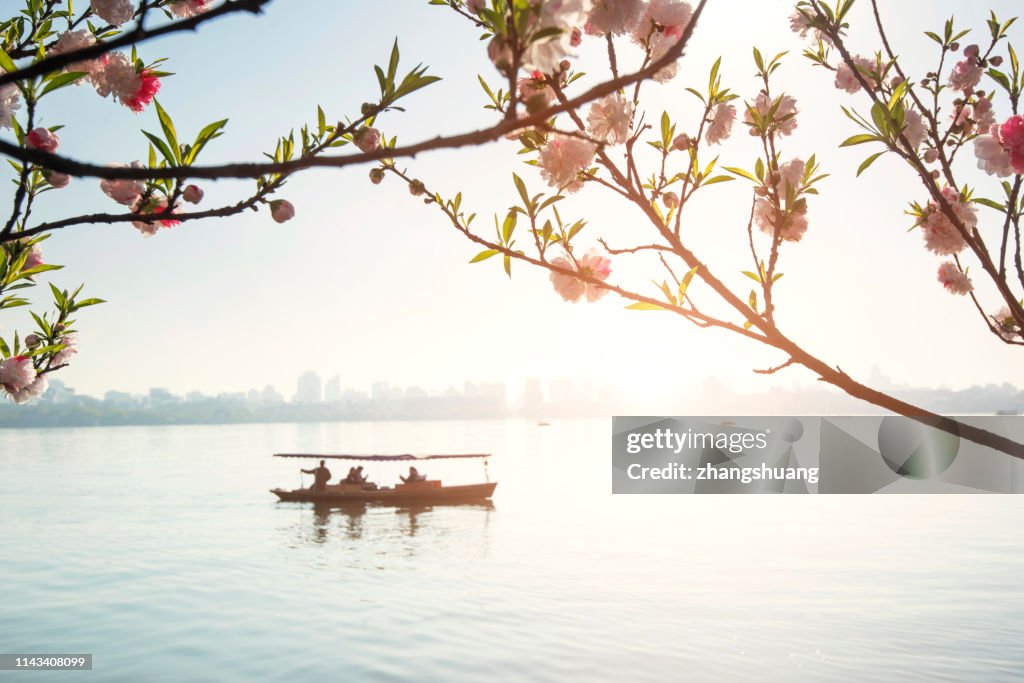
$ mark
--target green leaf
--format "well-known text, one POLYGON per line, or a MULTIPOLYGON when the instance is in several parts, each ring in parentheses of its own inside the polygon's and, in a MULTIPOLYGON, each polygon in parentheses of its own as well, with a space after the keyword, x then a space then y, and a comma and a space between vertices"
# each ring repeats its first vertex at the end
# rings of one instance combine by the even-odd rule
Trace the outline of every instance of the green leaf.
POLYGON ((9 73, 17 70, 16 65, 6 52, 0 47, 0 68, 9 73))
POLYGON ((884 152, 879 152, 870 156, 862 162, 857 171, 856 176, 858 177, 868 168, 881 156, 886 153, 884 152))
POLYGON ((517 174, 513 173, 514 183, 524 203, 524 207, 529 211, 532 211, 532 203, 528 194, 528 192, 524 182, 517 174))
POLYGON ((871 113, 872 119, 879 131, 883 133, 888 133, 890 129, 888 112, 887 108, 883 106, 879 103, 875 103, 872 107, 871 113))
POLYGON ((990 199, 978 197, 980 198, 973 198, 971 202, 978 204, 994 209, 1002 213, 1006 211, 1006 206, 990 199))
POLYGON ((682 300, 685 296, 688 289, 699 267, 700 266, 695 266, 688 271, 680 281, 679 292, 679 299, 682 300))
POLYGON ((143 134, 147 137, 156 149, 159 150, 164 159, 172 166, 176 164, 176 158, 164 141, 155 135, 143 130, 143 134))
POLYGON ((64 266, 52 264, 42 264, 32 268, 21 270, 18 276, 19 279, 33 276, 45 272, 62 269, 64 266))
POLYGON ((740 168, 723 166, 722 168, 727 171, 734 174, 752 181, 758 183, 759 181, 754 175, 740 168))
POLYGON ((477 263, 483 261, 492 257, 501 252, 495 249, 487 249, 477 254, 469 263, 477 263))
POLYGON ((175 161, 180 162, 180 150, 175 129, 171 118, 157 100, 153 100, 165 138, 174 156, 175 161))
POLYGON ((390 57, 387 78, 388 83, 393 86, 396 74, 400 56, 396 38, 393 45, 393 49, 390 57))
POLYGON ((848 147, 876 141, 880 141, 880 138, 871 134, 858 134, 846 139, 839 147, 848 147))
POLYGON ((638 302, 626 306, 625 308, 631 310, 646 310, 662 311, 669 310, 659 305, 643 302, 638 302))
POLYGON ((203 128, 197 136, 192 147, 188 152, 184 160, 185 165, 192 164, 207 143, 221 135, 221 130, 228 124, 228 119, 223 119, 209 124, 203 128))
POLYGON ((57 75, 50 79, 39 95, 41 97, 49 93, 74 83, 88 74, 85 72, 65 72, 57 75))
POLYGON ((507 215, 503 223, 502 230, 502 236, 504 243, 508 244, 509 240, 510 240, 516 226, 517 220, 517 213, 511 210, 507 215))

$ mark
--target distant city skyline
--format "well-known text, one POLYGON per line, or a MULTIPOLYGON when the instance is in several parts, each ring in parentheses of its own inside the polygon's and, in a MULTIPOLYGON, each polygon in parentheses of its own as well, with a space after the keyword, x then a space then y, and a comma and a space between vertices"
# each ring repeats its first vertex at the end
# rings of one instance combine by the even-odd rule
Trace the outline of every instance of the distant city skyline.
MULTIPOLYGON (((504 382, 467 382, 434 392, 415 385, 402 386, 379 380, 364 388, 347 388, 337 374, 326 380, 309 370, 298 377, 291 397, 269 385, 244 391, 210 394, 195 390, 178 394, 159 386, 137 393, 109 390, 101 398, 80 394, 57 378, 38 403, 22 406, 0 403, 0 428, 69 426, 195 424, 516 418, 545 419, 623 415, 757 415, 761 414, 822 415, 877 413, 831 387, 775 387, 767 392, 739 393, 723 381, 707 380, 697 385, 677 387, 676 393, 653 396, 626 395, 610 385, 599 385, 589 381, 529 379, 522 388, 511 391, 504 382)), ((959 390, 895 386, 877 370, 872 377, 875 384, 933 411, 949 414, 1024 414, 1024 390, 1004 382, 959 390)))

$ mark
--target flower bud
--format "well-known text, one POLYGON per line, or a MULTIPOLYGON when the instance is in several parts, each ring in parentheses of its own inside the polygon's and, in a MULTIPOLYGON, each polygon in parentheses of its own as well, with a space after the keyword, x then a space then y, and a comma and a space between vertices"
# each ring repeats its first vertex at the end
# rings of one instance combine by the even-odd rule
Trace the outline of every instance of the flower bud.
POLYGON ((38 345, 40 341, 39 337, 35 334, 31 333, 24 338, 24 341, 27 346, 32 347, 38 345))
POLYGON ((44 177, 53 188, 60 189, 66 187, 70 182, 70 176, 63 173, 47 169, 43 169, 42 173, 44 177))
POLYGON ((980 47, 976 44, 972 44, 967 46, 964 50, 964 54, 969 57, 977 57, 980 52, 980 47))
POLYGON ((1003 62, 1003 58, 997 55, 996 56, 992 56, 989 60, 992 66, 999 67, 1003 62))
POLYGON ((381 134, 376 128, 364 127, 356 131, 353 135, 353 141, 358 148, 365 153, 371 152, 379 148, 381 144, 381 134))
POLYGON ((673 150, 682 151, 686 151, 691 148, 692 142, 689 136, 686 133, 678 135, 673 141, 672 146, 673 150))
POLYGON ((372 103, 366 102, 361 105, 360 111, 363 116, 372 116, 378 112, 378 106, 372 103))
POLYGON ((42 250, 40 245, 37 243, 31 246, 25 256, 25 260, 23 266, 24 271, 35 268, 45 263, 42 250))
POLYGON ((957 52, 958 51, 960 46, 958 42, 953 42, 950 46, 950 50, 953 52, 957 52))
POLYGON ((294 217, 295 213, 294 207, 288 200, 275 200, 270 202, 271 213, 273 220, 279 223, 284 223, 294 217))
POLYGON ((44 127, 39 127, 30 131, 25 138, 25 142, 27 146, 44 152, 53 153, 58 147, 60 142, 57 135, 44 127))
POLYGON ((418 196, 423 195, 426 191, 424 184, 419 179, 415 179, 409 182, 409 189, 410 193, 414 196, 418 196))
POLYGON ((510 69, 513 57, 512 51, 505 40, 501 37, 495 36, 488 45, 488 56, 494 65, 500 72, 505 73, 510 69))
POLYGON ((385 176, 385 171, 381 168, 372 168, 369 173, 369 177, 371 181, 374 185, 380 184, 383 180, 385 176))
POLYGON ((672 209, 678 207, 679 203, 679 199, 678 195, 674 192, 668 192, 663 195, 662 199, 664 204, 667 208, 672 209))
POLYGON ((190 184, 185 189, 182 196, 185 201, 192 204, 197 204, 201 202, 204 196, 204 191, 196 185, 190 184))
POLYGON ((929 148, 924 154, 924 161, 927 163, 933 163, 937 160, 938 156, 937 150, 933 148, 929 148))

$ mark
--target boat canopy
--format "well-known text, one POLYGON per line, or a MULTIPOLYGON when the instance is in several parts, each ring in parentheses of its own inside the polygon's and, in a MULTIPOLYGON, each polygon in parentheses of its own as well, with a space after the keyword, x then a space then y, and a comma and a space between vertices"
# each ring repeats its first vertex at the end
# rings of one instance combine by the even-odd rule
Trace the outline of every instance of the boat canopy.
POLYGON ((489 458, 491 454, 440 454, 415 456, 410 454, 388 455, 315 454, 288 454, 278 453, 273 457, 292 458, 325 459, 368 461, 415 461, 449 459, 482 458, 489 458))

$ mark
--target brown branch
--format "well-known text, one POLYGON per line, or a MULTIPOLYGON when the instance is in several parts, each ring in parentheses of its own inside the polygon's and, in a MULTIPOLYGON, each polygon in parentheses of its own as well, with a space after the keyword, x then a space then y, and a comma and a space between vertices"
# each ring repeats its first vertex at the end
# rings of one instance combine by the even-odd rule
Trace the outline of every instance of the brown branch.
MULTIPOLYGON (((564 112, 570 112, 594 100, 617 91, 625 86, 650 78, 661 69, 679 58, 692 32, 692 28, 707 0, 702 0, 695 11, 689 29, 662 57, 636 72, 598 84, 580 95, 523 118, 503 121, 491 127, 456 135, 438 137, 402 147, 380 149, 365 153, 331 157, 316 156, 272 163, 239 163, 211 166, 151 168, 112 167, 78 161, 62 156, 23 148, 0 139, 0 154, 74 176, 110 179, 127 179, 146 180, 191 178, 195 179, 254 178, 273 173, 290 173, 311 168, 340 168, 380 160, 414 156, 429 151, 476 146, 497 140, 514 131, 542 124, 555 115, 564 112)), ((269 0, 235 0, 261 3, 269 0)))
POLYGON ((670 248, 663 245, 653 244, 640 245, 635 247, 618 249, 610 247, 603 238, 598 238, 598 242, 602 245, 609 254, 613 255, 632 254, 638 252, 651 250, 672 252, 670 248))
POLYGON ((754 369, 753 372, 757 374, 766 375, 774 374, 796 363, 795 359, 791 358, 779 365, 764 369, 754 369))
MULTIPOLYGON (((969 230, 946 199, 938 185, 917 154, 908 153, 896 146, 886 146, 906 161, 914 168, 936 205, 955 228, 977 259, 996 287, 1019 328, 1024 329, 1024 308, 1009 286, 1005 278, 1001 278, 982 238, 977 229, 969 230)), ((838 31, 829 26, 829 34, 834 46, 872 102, 888 112, 887 104, 880 100, 855 63, 838 31)), ((811 4, 820 19, 827 24, 827 20, 819 5, 817 0, 811 0, 811 4)), ((903 130, 898 134, 898 139, 908 150, 912 149, 903 130)), ((946 179, 953 188, 957 187, 949 171, 946 179)), ((949 166, 944 159, 942 164, 949 166)))
POLYGON ((226 0, 223 4, 209 11, 187 19, 172 22, 151 30, 143 28, 140 21, 133 30, 124 32, 114 39, 69 52, 50 56, 14 71, 0 74, 0 86, 18 81, 45 75, 57 71, 77 62, 95 59, 118 48, 136 44, 158 37, 178 32, 195 30, 203 23, 219 17, 238 12, 261 13, 263 6, 271 0, 226 0))

